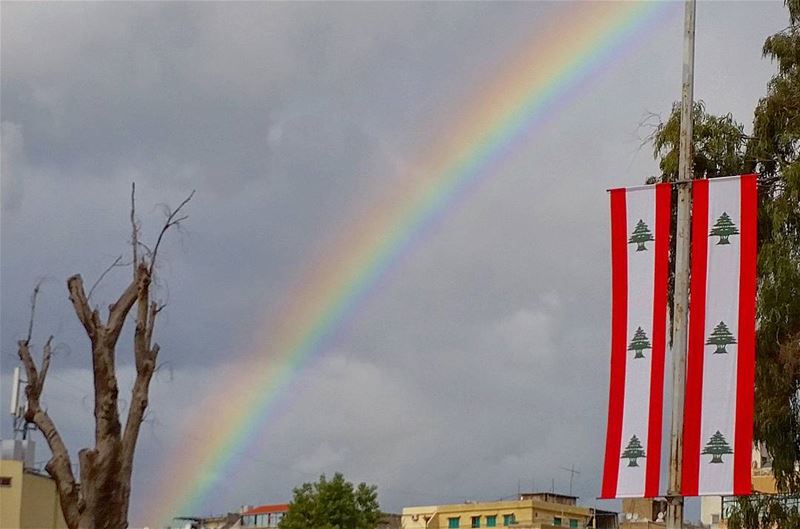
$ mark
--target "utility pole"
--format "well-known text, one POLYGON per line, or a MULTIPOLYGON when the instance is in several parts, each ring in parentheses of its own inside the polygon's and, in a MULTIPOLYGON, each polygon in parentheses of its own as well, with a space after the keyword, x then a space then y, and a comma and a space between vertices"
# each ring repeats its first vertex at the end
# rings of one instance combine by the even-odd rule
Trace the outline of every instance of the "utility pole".
POLYGON ((690 255, 690 241, 691 181, 693 177, 692 159, 693 113, 693 92, 696 0, 685 0, 685 7, 681 111, 679 153, 678 197, 674 312, 672 373, 673 377, 670 446, 668 477, 666 529, 683 529, 683 497, 681 491, 684 395, 685 387, 685 371, 687 350, 690 255))

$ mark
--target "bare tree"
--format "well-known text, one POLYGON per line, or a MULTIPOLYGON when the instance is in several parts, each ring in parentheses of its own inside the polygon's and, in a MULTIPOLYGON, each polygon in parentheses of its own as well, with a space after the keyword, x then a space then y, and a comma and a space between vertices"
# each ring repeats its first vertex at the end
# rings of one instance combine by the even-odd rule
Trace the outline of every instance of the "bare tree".
MULTIPOLYGON (((159 346, 153 342, 153 332, 157 316, 164 306, 151 299, 158 250, 166 232, 186 219, 183 209, 193 196, 194 191, 173 211, 169 211, 152 250, 140 241, 140 230, 135 211, 135 184, 131 192, 132 262, 133 278, 116 300, 109 306, 106 318, 102 318, 99 308, 91 306, 80 274, 67 279, 69 298, 90 342, 94 385, 95 442, 93 448, 83 448, 78 453, 79 481, 74 474, 70 454, 54 422, 40 402, 52 354, 52 335, 44 343, 41 361, 37 367, 31 351, 31 342, 39 284, 34 288, 27 338, 18 342, 18 354, 27 374, 25 420, 35 425, 46 439, 52 455, 45 468, 55 481, 65 521, 70 529, 126 529, 135 449, 147 407, 150 383, 156 368, 159 346), (116 347, 127 318, 133 310, 135 322, 133 345, 136 374, 124 427, 121 421, 118 395, 119 391, 116 369, 116 347)), ((111 268, 121 264, 118 258, 100 277, 99 282, 111 268)))

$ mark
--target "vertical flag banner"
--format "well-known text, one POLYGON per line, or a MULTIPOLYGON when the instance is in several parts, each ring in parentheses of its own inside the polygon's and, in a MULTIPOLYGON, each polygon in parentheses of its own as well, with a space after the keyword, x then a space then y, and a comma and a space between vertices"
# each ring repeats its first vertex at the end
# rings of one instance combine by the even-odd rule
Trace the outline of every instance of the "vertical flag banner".
POLYGON ((755 174, 693 181, 691 280, 683 446, 682 491, 683 496, 706 495, 745 495, 751 493, 751 465, 754 391, 757 218, 757 191, 755 174))
POLYGON ((601 498, 658 497, 662 439, 662 427, 667 318, 667 297, 671 200, 671 184, 610 190, 612 286, 611 363, 607 436, 601 498))

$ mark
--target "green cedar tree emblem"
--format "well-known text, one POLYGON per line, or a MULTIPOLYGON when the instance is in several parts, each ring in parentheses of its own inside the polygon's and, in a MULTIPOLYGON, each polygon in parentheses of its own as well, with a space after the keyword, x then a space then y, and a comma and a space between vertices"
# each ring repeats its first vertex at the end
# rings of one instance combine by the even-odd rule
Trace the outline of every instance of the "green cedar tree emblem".
POLYGON ((634 334, 627 350, 635 352, 634 358, 644 358, 643 350, 653 348, 644 330, 640 327, 638 327, 634 334))
POLYGON ((729 330, 725 323, 721 321, 714 329, 705 345, 716 345, 717 347, 713 354, 727 354, 726 346, 730 344, 735 344, 736 340, 729 330))
POLYGON ((729 239, 730 236, 739 234, 739 231, 726 212, 723 212, 716 222, 709 234, 711 236, 718 236, 719 238, 717 245, 726 245, 730 244, 729 239))
POLYGON ((636 251, 646 251, 647 249, 645 243, 651 241, 655 241, 646 223, 641 219, 640 219, 630 237, 628 243, 631 244, 637 243, 637 247, 636 251))
POLYGON ((724 462, 722 456, 726 454, 732 454, 733 452, 722 433, 718 430, 712 436, 702 452, 700 453, 705 454, 712 455, 710 462, 716 464, 724 462))
POLYGON ((628 458, 628 467, 639 467, 637 459, 646 457, 645 452, 640 441, 636 435, 633 435, 621 456, 622 459, 628 458))

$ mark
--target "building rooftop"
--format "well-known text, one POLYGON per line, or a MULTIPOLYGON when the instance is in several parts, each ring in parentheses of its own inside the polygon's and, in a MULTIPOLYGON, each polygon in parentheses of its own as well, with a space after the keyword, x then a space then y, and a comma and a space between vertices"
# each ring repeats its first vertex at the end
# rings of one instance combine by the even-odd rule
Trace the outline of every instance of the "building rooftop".
POLYGON ((288 512, 289 504, 273 504, 271 505, 263 505, 255 507, 250 508, 246 510, 241 513, 243 515, 253 515, 262 514, 288 512))
POLYGON ((532 500, 569 505, 577 505, 578 496, 574 496, 551 492, 531 492, 527 493, 522 493, 518 496, 520 500, 532 500))

